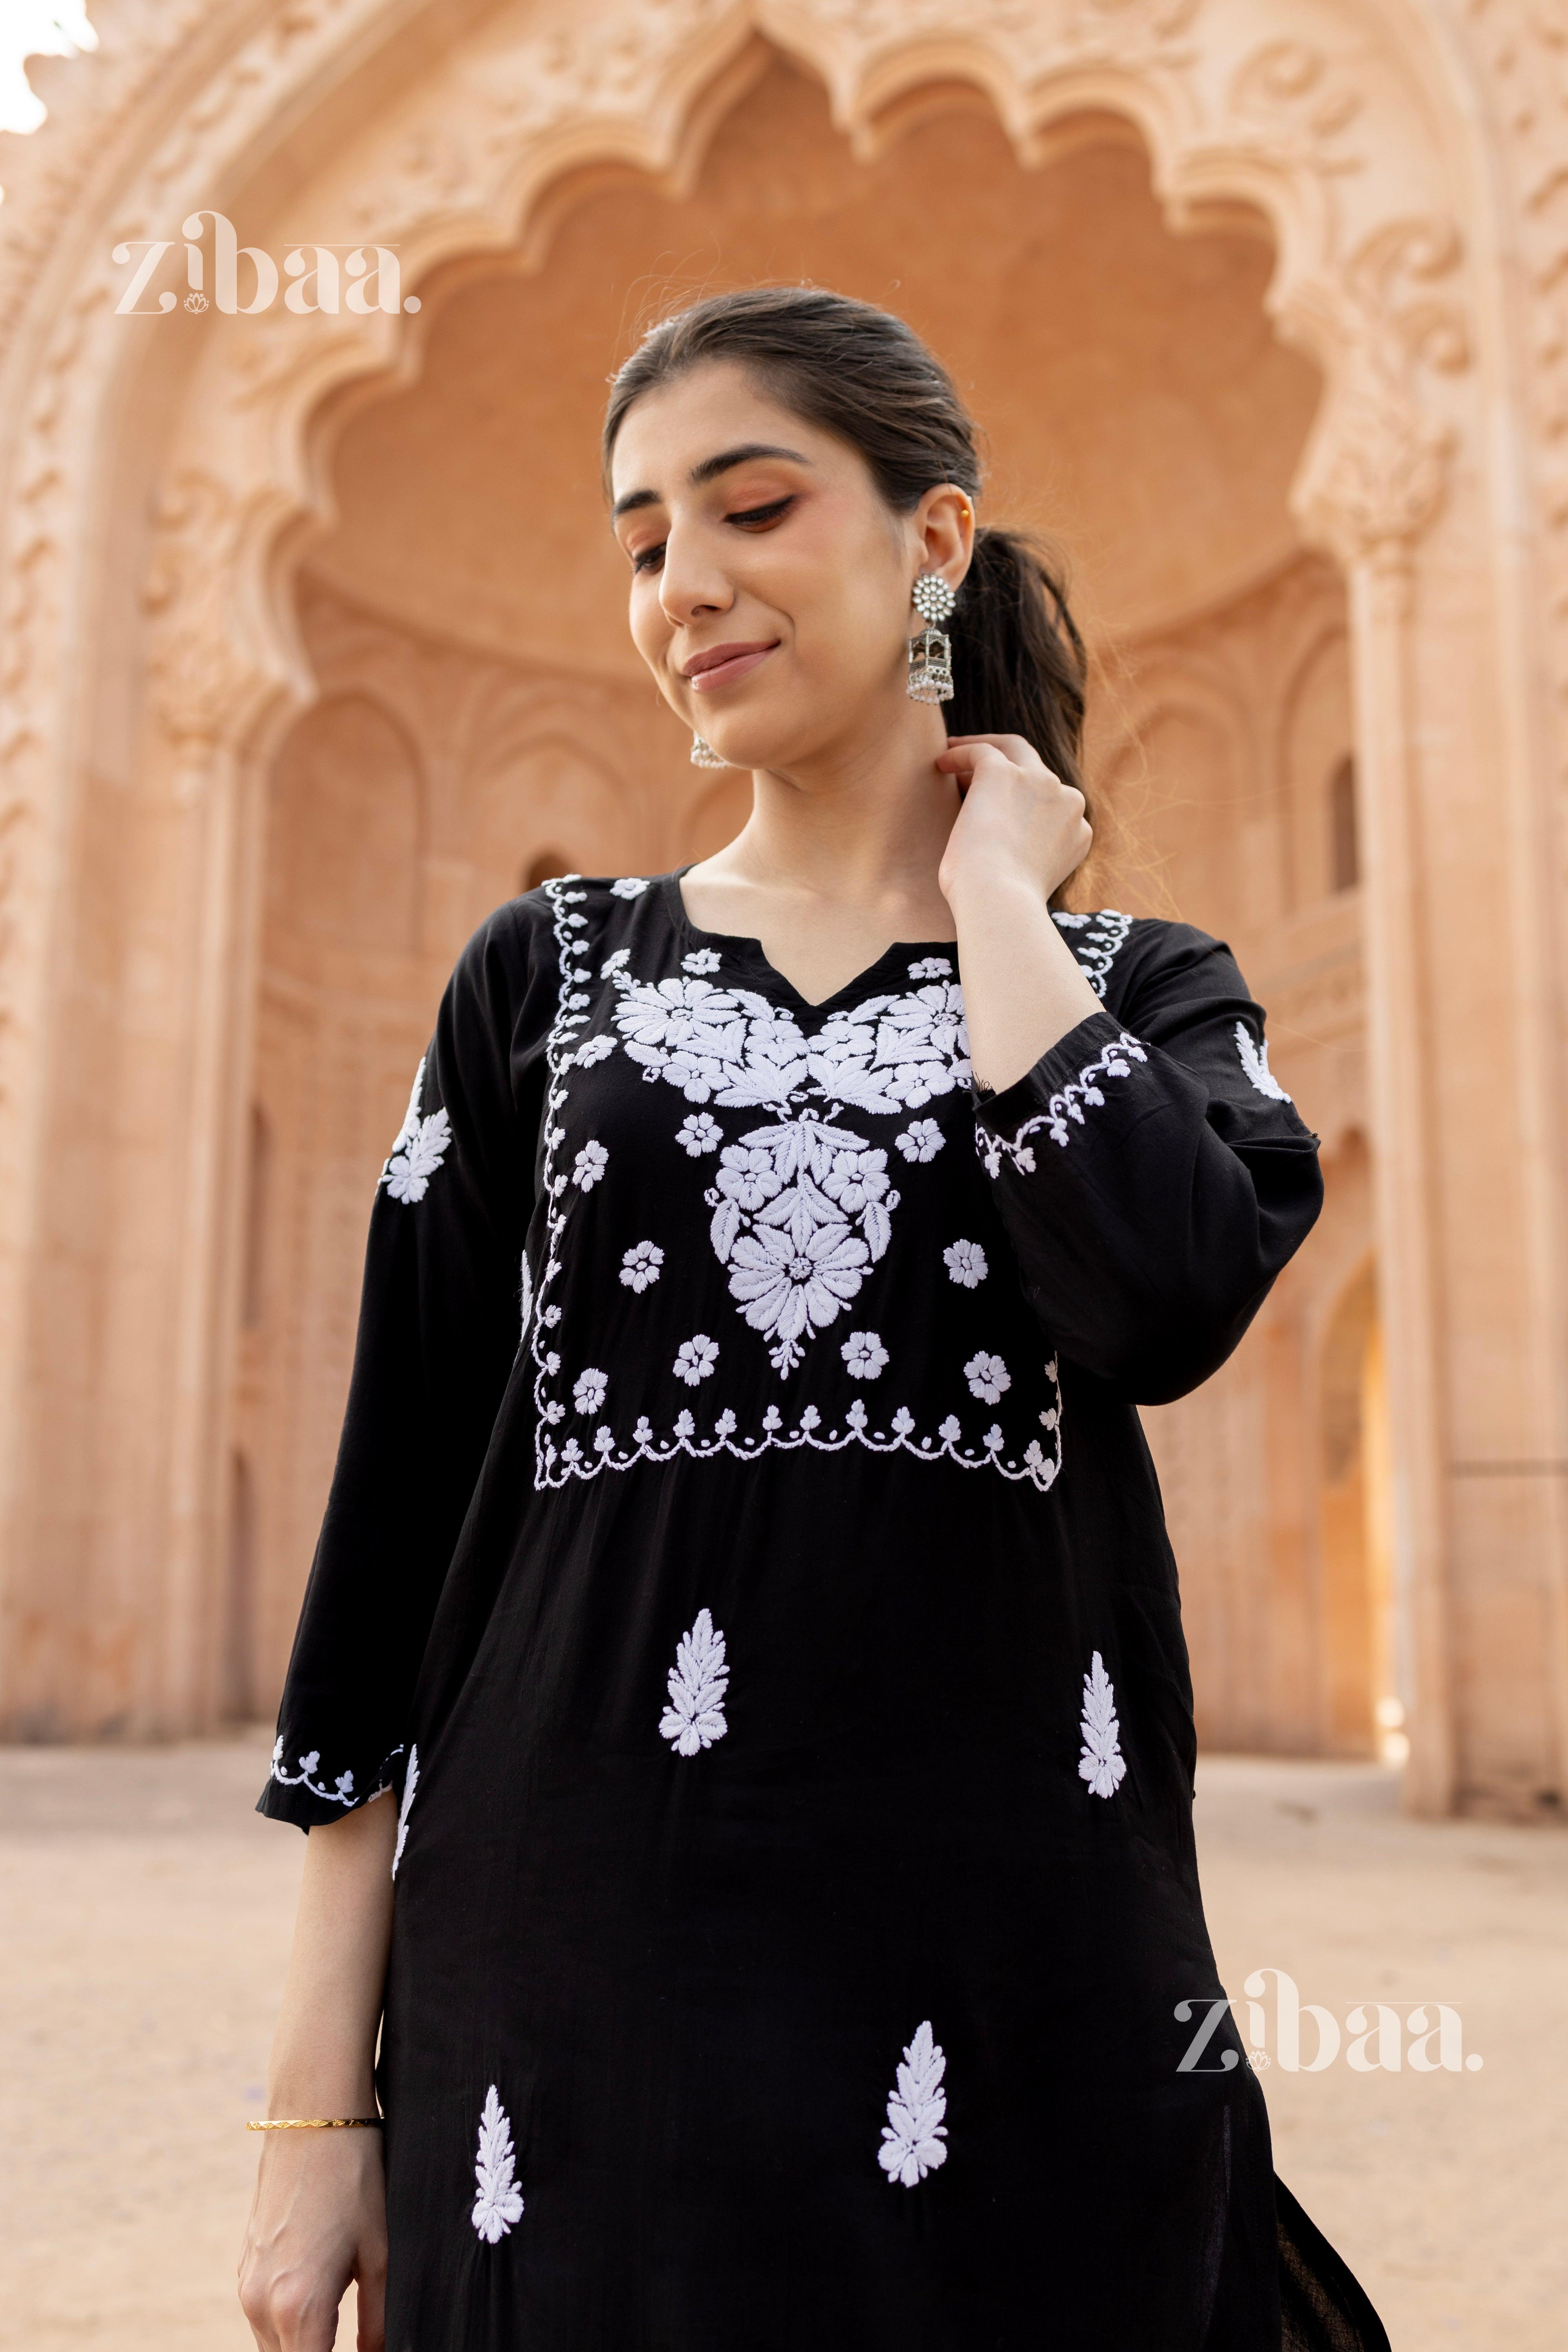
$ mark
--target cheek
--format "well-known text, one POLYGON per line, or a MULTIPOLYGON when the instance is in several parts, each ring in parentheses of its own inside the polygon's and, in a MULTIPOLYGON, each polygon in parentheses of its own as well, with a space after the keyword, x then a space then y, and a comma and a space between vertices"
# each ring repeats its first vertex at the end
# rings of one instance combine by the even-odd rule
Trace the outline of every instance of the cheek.
POLYGON ((629 596, 628 621, 630 633, 635 647, 650 667, 658 670, 663 654, 670 641, 671 630, 650 577, 634 578, 629 596))

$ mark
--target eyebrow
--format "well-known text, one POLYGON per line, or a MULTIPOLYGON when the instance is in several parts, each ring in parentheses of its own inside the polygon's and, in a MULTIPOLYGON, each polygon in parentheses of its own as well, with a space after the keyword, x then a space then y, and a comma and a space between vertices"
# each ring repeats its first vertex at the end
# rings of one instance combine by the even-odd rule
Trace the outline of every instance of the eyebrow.
MULTIPOLYGON (((801 452, 777 445, 746 443, 701 460, 692 467, 689 478, 692 487, 699 488, 726 472, 746 463, 764 458, 782 459, 806 466, 810 462, 801 452)), ((646 488, 628 492, 613 504, 611 522, 618 521, 625 514, 663 502, 657 491, 646 488)))

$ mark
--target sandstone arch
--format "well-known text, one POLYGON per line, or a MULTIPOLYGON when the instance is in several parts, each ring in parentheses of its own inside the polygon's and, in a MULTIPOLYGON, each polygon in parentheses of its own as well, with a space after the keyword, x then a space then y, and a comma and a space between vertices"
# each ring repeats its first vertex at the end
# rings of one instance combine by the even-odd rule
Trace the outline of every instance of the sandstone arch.
MULTIPOLYGON (((7 1720, 43 1720, 74 1681, 40 1599, 45 1570, 103 1594, 126 1639, 153 1574, 165 1580, 133 1714, 145 1726, 201 1721, 213 1691, 213 1587, 238 1248, 234 1181, 243 1125, 262 773, 312 687, 283 585, 330 518, 310 420, 416 364, 418 318, 221 320, 158 352, 112 317, 114 237, 166 234, 193 204, 244 199, 268 243, 312 233, 310 204, 402 250, 409 286, 476 256, 536 253, 564 178, 631 166, 679 186, 770 37, 821 79, 842 130, 868 155, 921 89, 959 80, 983 90, 1026 162, 1107 111, 1137 126, 1169 217, 1180 226, 1262 214, 1279 254, 1268 304, 1282 336, 1312 356, 1326 393, 1292 495, 1302 530, 1350 578, 1383 1304, 1401 1484, 1397 1580, 1412 1657, 1414 1800, 1438 1808, 1473 1789, 1521 1805, 1562 1780, 1568 1711, 1561 1509, 1564 1382, 1557 1010, 1562 995, 1552 790, 1565 748, 1542 678, 1568 660, 1536 619, 1568 571, 1568 509, 1550 523, 1530 404, 1549 397, 1559 352, 1527 360, 1526 298, 1505 257, 1526 236, 1550 264, 1558 215, 1526 203, 1538 155, 1525 139, 1512 183, 1493 166, 1513 78, 1553 62, 1519 7, 1458 26, 1390 0, 1309 0, 1289 13, 1248 0, 1066 0, 1026 15, 989 0, 943 6, 675 0, 657 12, 552 1, 472 14, 434 62, 413 0, 321 0, 264 27, 221 9, 170 65, 199 10, 147 21, 105 7, 103 63, 24 172, 59 174, 47 247, 9 256, 0 295, 11 330, 0 406, 16 427, 5 489, 9 709, 0 829, 8 924, 0 1070, 8 1108, 2 1209, 6 1325, 7 1720), (162 1113, 130 1163, 162 1184, 110 1183, 77 1278, 99 1318, 103 1394, 132 1359, 140 1268, 157 1264, 174 1303, 153 1342, 166 1412, 129 1571, 105 1563, 100 1536, 58 1526, 21 1399, 26 1366, 41 1412, 58 1408, 71 1376, 43 1340, 45 1296, 72 1258, 48 1223, 48 1173, 67 1149, 51 1043, 86 1017, 75 950, 102 784, 124 786, 109 825, 146 887, 125 934, 125 970, 142 955, 167 1045, 154 1076, 162 1113), (1462 1359, 1502 1335, 1518 1372, 1460 1424, 1462 1359), (1475 1507, 1471 1468, 1524 1465, 1507 1494, 1507 1546, 1475 1507), (1468 1247, 1462 1204, 1501 1181, 1512 1204, 1483 1252, 1468 1247), (118 515, 143 482, 151 537, 110 520, 105 467, 119 432, 118 515), (1492 1701, 1505 1654, 1541 1661, 1532 1698, 1492 1701), (1442 845, 1486 829, 1458 902, 1442 845), (1513 441, 1485 429, 1489 397, 1517 418, 1513 441), (96 152, 77 197, 63 164, 96 152), (1536 522, 1523 562, 1512 533, 1521 510, 1536 522), (133 1202, 176 1200, 172 1221, 133 1202)), ((100 1091, 136 1100, 149 1076, 126 1044, 100 1091)), ((111 1162, 107 1115, 92 1112, 99 1162, 111 1162)))

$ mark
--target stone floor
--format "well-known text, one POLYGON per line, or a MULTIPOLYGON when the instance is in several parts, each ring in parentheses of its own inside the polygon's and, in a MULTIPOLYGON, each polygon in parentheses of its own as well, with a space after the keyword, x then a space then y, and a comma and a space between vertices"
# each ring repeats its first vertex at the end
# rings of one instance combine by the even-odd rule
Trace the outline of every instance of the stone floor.
MULTIPOLYGON (((249 1812, 267 1752, 261 1737, 154 1751, 0 1749, 0 2346, 27 2352, 242 2352, 247 2339, 231 2283, 255 2147, 240 2126, 257 2108, 303 1841, 249 1812)), ((1265 2054, 1279 2170, 1369 2286, 1399 2352, 1560 2352, 1568 2324, 1568 1832, 1473 1823, 1415 1824, 1398 1814, 1391 1778, 1375 1769, 1213 1758, 1201 1769, 1197 1814, 1207 1905, 1225 1983, 1238 2001, 1250 1969, 1283 1969, 1342 2025, 1355 2002, 1457 2004, 1475 2071, 1356 2072, 1342 2054, 1319 2072, 1284 2070, 1267 2002, 1265 2054)))

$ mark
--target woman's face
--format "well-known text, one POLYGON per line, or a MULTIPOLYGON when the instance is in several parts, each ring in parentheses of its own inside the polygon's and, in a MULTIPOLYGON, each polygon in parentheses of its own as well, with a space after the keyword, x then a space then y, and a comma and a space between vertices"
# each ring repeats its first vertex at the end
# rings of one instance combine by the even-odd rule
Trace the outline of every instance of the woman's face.
POLYGON ((918 715, 941 729, 940 715, 909 703, 905 688, 912 582, 922 569, 939 568, 955 586, 968 565, 969 500, 951 486, 928 492, 910 517, 890 511, 856 449, 790 413, 734 362, 706 362, 637 401, 624 421, 612 458, 613 527, 631 565, 630 625, 634 641, 671 708, 734 766, 782 770, 918 715))

